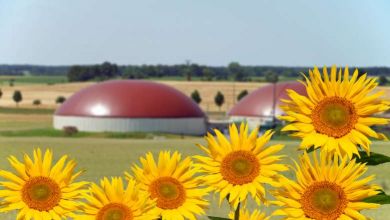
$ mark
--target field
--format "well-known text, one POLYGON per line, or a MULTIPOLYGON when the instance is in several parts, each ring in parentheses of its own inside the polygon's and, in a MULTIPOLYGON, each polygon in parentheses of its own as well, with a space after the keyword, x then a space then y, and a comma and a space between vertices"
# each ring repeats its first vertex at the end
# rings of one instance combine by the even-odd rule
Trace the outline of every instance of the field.
MULTIPOLYGON (((23 100, 20 104, 20 107, 37 108, 32 105, 33 100, 40 99, 43 104, 38 108, 56 108, 55 100, 59 96, 69 97, 70 96, 81 89, 94 84, 91 82, 84 83, 73 83, 47 84, 16 84, 15 86, 11 87, 7 85, 2 86, 3 96, 0 100, 0 106, 10 106, 15 107, 15 103, 12 99, 13 92, 16 90, 20 90, 23 96, 23 100)), ((225 95, 225 103, 220 110, 225 111, 230 109, 236 101, 235 97, 243 90, 252 91, 265 84, 263 83, 244 83, 222 82, 209 82, 193 81, 189 82, 183 81, 160 81, 160 82, 174 87, 189 96, 196 88, 200 93, 202 99, 201 106, 205 111, 220 111, 214 103, 214 97, 219 90, 225 95)))
MULTIPOLYGON (((178 150, 187 156, 202 153, 194 144, 204 142, 202 137, 183 137, 172 135, 148 134, 80 133, 73 137, 63 137, 61 131, 55 131, 52 127, 52 114, 57 106, 54 102, 55 98, 60 95, 68 97, 75 92, 94 83, 59 83, 55 84, 36 82, 17 83, 11 88, 3 78, 2 90, 4 95, 0 100, 0 169, 10 169, 6 157, 11 154, 21 158, 23 152, 31 152, 34 147, 52 148, 57 158, 63 154, 68 154, 79 162, 78 168, 88 170, 81 179, 91 181, 95 181, 104 176, 115 176, 122 175, 123 171, 127 171, 132 163, 137 163, 139 157, 149 151, 156 153, 161 150, 178 150), (12 92, 17 89, 21 90, 24 98, 20 106, 16 107, 12 100, 12 92), (41 99, 43 105, 37 108, 31 105, 33 99, 41 99)), ((160 81, 178 89, 188 95, 195 89, 199 90, 203 100, 201 107, 211 113, 211 117, 218 118, 224 117, 224 113, 219 112, 213 101, 215 93, 219 90, 223 92, 227 103, 223 106, 222 111, 229 109, 233 104, 233 97, 246 88, 249 92, 265 84, 261 83, 239 83, 225 82, 206 82, 166 81, 160 81)), ((390 163, 375 167, 370 167, 368 173, 377 175, 375 182, 381 185, 387 193, 390 193, 390 163)), ((292 164, 292 159, 296 159, 296 147, 298 142, 285 138, 288 140, 273 140, 272 143, 283 143, 287 145, 282 153, 293 157, 285 158, 284 163, 292 164)), ((225 216, 228 208, 225 203, 220 209, 216 204, 216 200, 210 196, 211 206, 207 212, 208 215, 225 216)), ((380 220, 386 220, 390 212, 390 205, 383 206, 378 210, 366 212, 370 217, 380 220)), ((374 142, 373 151, 390 155, 389 142, 374 142)), ((0 219, 15 219, 15 213, 0 214, 0 219)), ((390 97, 390 89, 386 88, 387 97, 390 97)), ((287 172, 286 175, 292 177, 292 173, 287 172)), ((272 209, 265 209, 269 213, 272 209)), ((253 208, 253 204, 248 204, 253 208)))
MULTIPOLYGON (((95 181, 104 176, 119 176, 123 174, 123 171, 128 171, 132 163, 138 162, 138 157, 149 151, 156 153, 161 150, 177 150, 188 156, 201 153, 199 149, 195 146, 195 143, 203 143, 203 138, 192 138, 172 140, 145 140, 123 139, 80 138, 0 138, 0 167, 6 170, 10 168, 5 159, 10 154, 15 155, 20 158, 23 152, 30 152, 34 147, 38 146, 51 148, 55 151, 56 158, 63 154, 68 154, 78 161, 78 168, 87 170, 82 179, 90 181, 95 181)), ((376 173, 377 177, 376 182, 381 185, 390 193, 390 164, 385 164, 378 167, 370 167, 369 173, 376 173)), ((368 212, 368 215, 378 220, 385 220, 390 213, 390 205, 383 206, 378 210, 368 212)), ((216 205, 216 201, 211 196, 212 204, 207 213, 210 215, 224 216, 227 211, 227 205, 225 204, 220 208, 216 205)), ((388 143, 376 142, 373 147, 373 151, 380 152, 390 155, 390 149, 388 143)), ((286 146, 282 153, 286 155, 297 155, 295 148, 297 143, 292 141, 285 141, 286 146)), ((0 215, 1 219, 14 219, 13 214, 0 215)), ((291 164, 291 158, 286 158, 284 162, 291 164)), ((286 175, 291 176, 291 172, 286 175)))
MULTIPOLYGON (((265 83, 253 82, 223 82, 183 81, 168 81, 164 80, 159 82, 172 86, 189 96, 194 90, 198 90, 201 96, 202 100, 200 105, 203 110, 209 112, 221 111, 226 112, 237 102, 236 98, 239 93, 244 90, 252 91, 260 87, 265 85, 265 83), (214 97, 219 90, 225 95, 225 104, 219 109, 214 102, 214 97)), ((15 103, 12 98, 13 92, 16 90, 20 90, 23 96, 23 100, 20 104, 21 107, 34 108, 55 108, 59 106, 54 103, 58 96, 70 97, 74 93, 84 88, 93 84, 93 82, 87 82, 85 83, 58 83, 54 84, 40 83, 17 83, 12 87, 5 83, 1 87, 3 94, 0 100, 0 106, 15 107, 15 103), (33 106, 32 103, 35 99, 41 100, 42 104, 38 107, 33 106)), ((382 87, 386 93, 386 97, 390 97, 390 87, 382 87)))
POLYGON ((1 75, 0 78, 0 85, 4 86, 5 85, 9 85, 10 80, 13 80, 15 85, 20 83, 23 84, 48 84, 63 83, 67 82, 67 77, 65 76, 59 76, 55 75, 51 76, 45 75, 29 75, 17 76, 13 76, 1 75))
MULTIPOLYGON (((85 134, 70 138, 68 137, 58 137, 59 133, 50 133, 53 132, 58 132, 51 129, 51 117, 49 110, 41 109, 14 109, 0 108, 0 143, 0 167, 3 169, 9 169, 10 167, 6 160, 7 156, 12 154, 20 158, 23 152, 31 152, 34 147, 53 148, 57 159, 61 154, 68 154, 79 162, 78 168, 88 170, 81 179, 91 181, 95 181, 104 176, 115 176, 122 175, 124 170, 129 170, 130 164, 137 163, 139 157, 149 151, 156 153, 161 150, 178 150, 187 156, 202 153, 195 145, 197 143, 205 143, 201 137, 194 137, 162 136, 150 134, 147 137, 143 136, 115 136, 111 136, 107 134, 85 134), (56 137, 47 137, 52 134, 56 137)), ((390 163, 375 167, 370 167, 368 172, 377 174, 377 178, 375 182, 379 184, 390 194, 390 163)), ((292 155, 294 158, 286 158, 283 162, 291 164, 293 159, 296 159, 296 146, 298 142, 289 140, 278 141, 273 139, 272 143, 284 143, 286 146, 282 153, 286 155, 292 155)), ((378 210, 367 212, 369 216, 379 220, 385 220, 386 216, 390 214, 390 205, 383 206, 378 210)), ((207 212, 210 215, 215 215, 222 216, 226 213, 228 208, 225 203, 220 209, 216 204, 216 200, 211 196, 212 205, 207 212)), ((388 142, 374 142, 373 151, 390 155, 390 149, 388 142)), ((14 213, 0 215, 0 219, 8 220, 14 219, 14 213)), ((266 212, 271 212, 271 209, 267 209, 266 212)), ((291 177, 291 173, 285 174, 291 177)), ((249 206, 254 207, 253 203, 249 206)))

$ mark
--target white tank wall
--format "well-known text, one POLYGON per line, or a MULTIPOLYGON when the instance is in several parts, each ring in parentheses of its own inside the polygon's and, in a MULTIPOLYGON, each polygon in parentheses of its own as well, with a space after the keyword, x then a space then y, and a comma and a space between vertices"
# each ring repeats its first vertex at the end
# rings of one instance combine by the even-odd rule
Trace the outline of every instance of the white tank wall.
POLYGON ((245 121, 248 123, 249 129, 253 129, 258 127, 261 126, 272 123, 272 117, 262 117, 244 116, 230 116, 229 119, 230 122, 238 122, 245 121))
POLYGON ((88 117, 62 116, 55 115, 53 121, 55 129, 61 129, 66 126, 74 126, 80 131, 102 132, 106 131, 111 132, 157 132, 181 134, 202 135, 206 133, 206 122, 204 118, 110 118, 88 117))

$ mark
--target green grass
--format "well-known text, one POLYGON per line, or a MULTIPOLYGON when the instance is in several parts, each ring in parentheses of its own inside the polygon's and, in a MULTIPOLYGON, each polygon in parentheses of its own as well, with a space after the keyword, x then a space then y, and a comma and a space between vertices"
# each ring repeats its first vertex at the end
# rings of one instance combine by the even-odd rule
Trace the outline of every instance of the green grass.
POLYGON ((52 127, 52 123, 48 121, 41 121, 43 122, 36 121, 31 121, 27 122, 17 121, 14 122, 10 121, 0 121, 0 134, 3 132, 19 131, 24 130, 35 130, 46 129, 50 128, 51 125, 52 127))
MULTIPOLYGON (((111 138, 124 139, 128 138, 135 139, 150 139, 159 138, 178 139, 192 137, 190 136, 184 136, 173 134, 158 133, 132 132, 79 132, 75 134, 71 135, 67 135, 61 130, 57 130, 53 128, 48 127, 44 127, 44 128, 22 129, 8 130, 4 130, 0 129, 0 136, 7 137, 58 137, 81 138, 111 138)), ((1 128, 1 122, 0 125, 1 128)))
POLYGON ((15 76, 11 76, 1 75, 0 78, 0 85, 9 85, 9 81, 14 78, 14 85, 21 84, 50 84, 65 83, 67 82, 67 78, 66 76, 62 76, 52 75, 54 76, 46 75, 35 75, 15 76))
POLYGON ((36 108, 27 108, 11 107, 3 108, 5 107, 0 107, 0 114, 42 114, 51 115, 53 114, 55 110, 54 109, 36 108))
MULTIPOLYGON (((35 128, 29 129, 25 127, 22 129, 2 129, 1 122, 0 123, 0 136, 5 137, 57 137, 80 138, 106 138, 129 139, 152 139, 157 138, 176 139, 191 138, 195 138, 196 136, 179 135, 175 134, 161 133, 156 132, 152 133, 138 132, 86 132, 82 131, 72 135, 67 135, 61 130, 57 130, 51 127, 35 128)), ((290 141, 291 137, 284 135, 274 135, 272 140, 283 141, 290 141)), ((31 127, 36 126, 36 123, 31 122, 31 127)), ((28 124, 24 122, 20 124, 28 126, 28 124)), ((19 128, 17 125, 14 126, 19 128)))
MULTIPOLYGON (((87 132, 81 131, 71 135, 66 135, 62 130, 58 130, 51 127, 51 124, 45 124, 37 122, 23 122, 10 124, 6 125, 2 125, 2 122, 0 122, 0 136, 5 137, 58 137, 81 138, 107 138, 130 139, 151 139, 158 138, 177 139, 190 138, 194 138, 197 136, 185 135, 171 134, 167 133, 151 132, 145 133, 147 132, 87 132), (42 127, 36 127, 40 125, 42 127)), ((287 135, 278 132, 273 136, 273 140, 284 141, 290 141, 291 137, 287 135)))
MULTIPOLYGON (((203 138, 154 133, 150 134, 140 133, 117 133, 105 132, 99 133, 81 132, 72 137, 64 137, 63 131, 53 130, 51 120, 14 121, 14 119, 5 117, 0 123, 0 169, 11 169, 5 157, 12 154, 21 159, 23 152, 31 153, 32 149, 37 146, 53 148, 56 159, 63 154, 68 154, 78 162, 78 168, 88 170, 81 179, 91 181, 97 181, 104 176, 118 176, 122 175, 124 170, 129 171, 130 164, 138 162, 138 157, 150 151, 156 154, 161 150, 177 150, 188 156, 201 153, 199 149, 194 145, 197 143, 204 143, 203 138)), ((377 177, 375 182, 381 185, 388 194, 390 194, 390 163, 368 168, 368 174, 376 174, 377 177)), ((285 163, 292 164, 292 159, 296 159, 297 155, 296 148, 299 142, 293 141, 286 136, 276 136, 272 143, 285 143, 286 146, 282 153, 289 156, 283 160, 285 163)), ((0 108, 0 112, 4 115, 9 114, 21 114, 16 117, 32 117, 36 114, 41 116, 51 114, 53 110, 37 109, 30 109, 16 108, 8 109, 0 108)), ((214 197, 210 196, 211 206, 207 213, 208 215, 225 216, 228 211, 228 207, 225 203, 220 209, 217 205, 214 197)), ((390 205, 382 206, 379 210, 364 212, 372 218, 380 220, 385 220, 390 214, 390 205)), ((390 148, 386 142, 373 142, 372 151, 390 155, 390 148)), ((4 220, 15 219, 15 213, 8 214, 0 214, 0 219, 4 220)), ((247 205, 252 209, 256 207, 252 202, 247 205)), ((293 173, 289 172, 285 174, 291 178, 293 173)), ((272 208, 264 210, 268 213, 272 212, 272 208)))
MULTIPOLYGON (((149 140, 123 139, 83 138, 56 138, 38 137, 20 138, 2 137, 0 140, 0 167, 3 169, 11 169, 6 159, 7 155, 14 155, 21 159, 23 152, 30 153, 35 146, 53 148, 56 160, 63 154, 67 154, 78 162, 78 169, 85 169, 86 173, 79 179, 90 181, 97 181, 104 176, 121 176, 125 170, 129 172, 130 164, 134 163, 138 163, 138 158, 149 151, 156 154, 161 150, 177 150, 181 152, 186 156, 202 153, 195 145, 197 143, 204 143, 202 138, 171 139, 149 140)), ((379 166, 369 168, 368 174, 377 174, 375 182, 383 186, 388 193, 390 193, 390 163, 379 166)), ((284 141, 286 146, 282 153, 291 156, 284 159, 284 163, 292 164, 292 159, 296 159, 297 154, 296 149, 298 142, 292 141, 284 141)), ((228 211, 228 206, 224 203, 220 209, 217 205, 217 200, 210 196, 211 206, 207 212, 208 215, 225 216, 228 211)), ((390 205, 386 205, 377 210, 364 213, 373 218, 379 220, 385 220, 390 213, 390 205)), ((373 151, 390 155, 390 148, 386 142, 374 142, 372 149, 373 151)), ((4 220, 15 219, 15 213, 8 214, 0 214, 0 219, 4 220)), ((249 208, 255 208, 254 203, 248 203, 249 208)), ((291 178, 293 173, 289 172, 285 174, 291 178)), ((271 210, 270 208, 265 210, 268 214, 271 210)), ((280 141, 272 141, 274 145, 280 141)), ((207 219, 202 217, 201 219, 207 219)))

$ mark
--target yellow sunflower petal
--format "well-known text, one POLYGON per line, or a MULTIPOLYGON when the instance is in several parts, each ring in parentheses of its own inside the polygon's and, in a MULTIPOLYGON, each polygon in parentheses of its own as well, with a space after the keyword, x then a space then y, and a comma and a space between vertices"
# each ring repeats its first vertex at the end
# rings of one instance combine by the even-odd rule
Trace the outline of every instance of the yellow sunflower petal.
MULTIPOLYGON (((267 203, 265 196, 265 185, 278 186, 280 185, 276 179, 280 176, 280 172, 288 170, 287 166, 278 163, 282 157, 281 155, 274 155, 283 148, 283 145, 275 145, 268 147, 265 146, 271 138, 273 133, 271 130, 266 131, 263 136, 258 137, 258 129, 252 130, 248 136, 248 124, 241 124, 239 131, 235 125, 231 125, 229 129, 231 139, 231 143, 226 143, 222 141, 218 142, 219 146, 215 146, 216 143, 209 137, 206 138, 208 148, 210 153, 206 156, 196 156, 194 157, 199 163, 195 165, 203 174, 202 178, 207 186, 212 190, 220 194, 219 203, 227 198, 234 209, 241 203, 245 203, 248 196, 251 196, 258 203, 267 203), (221 151, 213 153, 213 148, 219 148, 221 151), (230 149, 223 148, 230 145, 230 149)), ((222 133, 215 132, 219 140, 228 140, 224 137, 221 137, 222 133)))
MULTIPOLYGON (((149 163, 142 163, 144 167, 133 166, 132 170, 134 171, 135 178, 140 184, 140 188, 148 193, 148 198, 156 201, 156 214, 164 219, 179 219, 190 218, 195 219, 194 215, 200 215, 204 213, 204 209, 208 206, 208 201, 204 198, 209 192, 208 188, 199 187, 201 180, 200 176, 196 176, 198 169, 193 163, 190 157, 187 157, 181 160, 181 154, 176 151, 172 153, 167 151, 163 151, 159 153, 158 161, 155 161, 152 154, 147 154, 149 163), (154 167, 151 169, 148 167, 154 167)), ((216 147, 208 152, 215 154, 218 154, 219 150, 217 145, 216 147)), ((221 137, 218 138, 219 143, 225 143, 225 140, 221 137)), ((214 139, 209 136, 209 140, 214 143, 214 139)), ((141 161, 146 160, 142 156, 141 161)))
POLYGON ((0 198, 9 202, 0 208, 0 212, 10 211, 14 210, 18 211, 17 219, 64 219, 73 215, 74 212, 79 210, 80 199, 84 191, 84 187, 88 184, 85 182, 73 182, 78 175, 75 178, 66 180, 59 176, 68 175, 72 176, 75 163, 74 161, 69 161, 68 164, 74 164, 71 169, 64 168, 61 164, 65 163, 67 158, 63 157, 54 167, 51 167, 52 161, 52 150, 46 150, 43 155, 41 149, 38 148, 33 151, 33 159, 27 154, 24 155, 24 163, 19 162, 14 156, 9 156, 9 162, 16 169, 16 174, 4 170, 0 170, 0 176, 8 181, 0 182, 0 185, 5 189, 0 191, 0 198))
POLYGON ((321 153, 320 158, 314 153, 312 158, 306 153, 300 157, 300 164, 296 164, 295 173, 297 181, 290 180, 284 177, 280 180, 283 181, 282 187, 273 192, 276 199, 273 203, 280 208, 272 214, 285 216, 285 219, 367 219, 364 215, 360 213, 361 210, 375 208, 379 206, 376 204, 362 202, 363 199, 378 194, 378 186, 369 183, 375 178, 372 176, 360 179, 359 178, 367 170, 365 165, 357 163, 354 160, 350 161, 347 157, 343 157, 340 162, 336 155, 332 159, 325 153, 321 153))
POLYGON ((390 103, 381 99, 385 92, 375 90, 377 83, 375 78, 369 78, 366 74, 359 76, 357 68, 350 79, 348 68, 346 67, 343 74, 341 68, 338 72, 336 67, 332 66, 330 74, 325 66, 321 72, 316 66, 313 70, 309 70, 309 76, 305 78, 306 96, 300 95, 292 91, 288 91, 289 100, 281 100, 285 103, 282 107, 286 115, 278 118, 287 122, 282 131, 292 132, 291 136, 302 138, 300 149, 308 149, 313 146, 323 148, 323 151, 331 154, 334 153, 340 156, 348 155, 349 159, 358 154, 358 143, 369 154, 371 141, 369 141, 369 137, 387 141, 387 137, 384 134, 375 132, 370 126, 381 125, 385 125, 389 123, 388 119, 372 117, 374 115, 390 109, 390 103), (356 131, 360 131, 358 137, 355 135, 356 131))

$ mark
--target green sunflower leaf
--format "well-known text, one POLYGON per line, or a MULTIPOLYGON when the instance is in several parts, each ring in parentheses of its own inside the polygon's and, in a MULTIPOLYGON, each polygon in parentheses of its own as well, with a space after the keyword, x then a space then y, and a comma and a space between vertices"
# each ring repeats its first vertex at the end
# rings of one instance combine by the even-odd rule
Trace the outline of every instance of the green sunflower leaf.
POLYGON ((310 153, 318 149, 319 149, 321 148, 316 148, 313 146, 309 147, 311 148, 306 149, 306 152, 309 153, 310 153))
POLYGON ((360 158, 355 155, 354 156, 355 159, 356 157, 356 161, 362 163, 367 163, 367 165, 376 165, 385 163, 390 162, 390 157, 382 154, 371 152, 369 157, 365 151, 359 151, 360 157, 360 158))
POLYGON ((390 204, 390 196, 385 194, 382 190, 378 195, 372 196, 365 199, 362 201, 369 203, 375 203, 383 205, 384 204, 390 204))
POLYGON ((216 217, 212 216, 208 216, 209 219, 214 220, 232 220, 228 218, 216 217))

